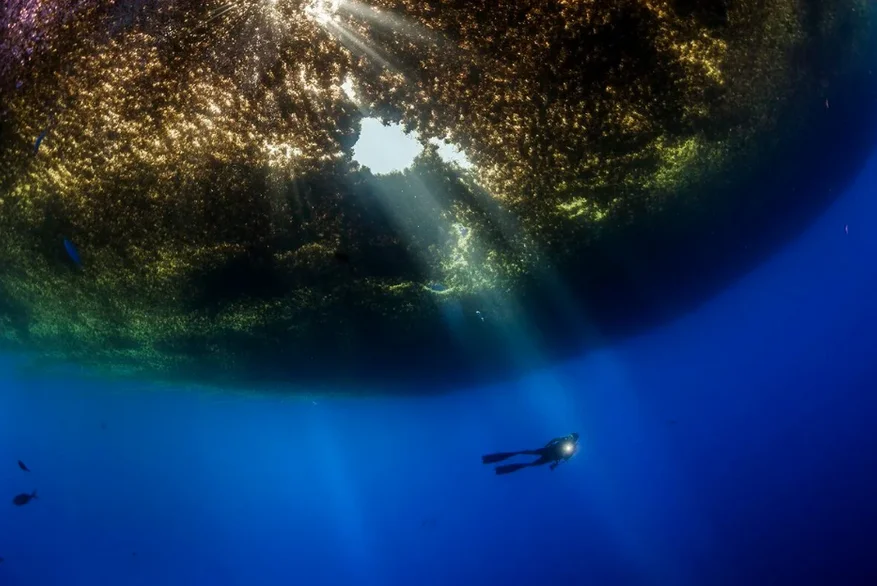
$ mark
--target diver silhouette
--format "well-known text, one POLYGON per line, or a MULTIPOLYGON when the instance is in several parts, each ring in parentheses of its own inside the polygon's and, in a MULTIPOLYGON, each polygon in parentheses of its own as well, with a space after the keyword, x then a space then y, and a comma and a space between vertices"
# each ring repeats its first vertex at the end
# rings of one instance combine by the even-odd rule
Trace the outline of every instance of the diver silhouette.
POLYGON ((552 439, 544 447, 534 450, 527 450, 512 452, 503 452, 490 454, 482 456, 482 463, 487 464, 493 464, 520 455, 540 456, 535 460, 528 463, 519 463, 497 466, 495 470, 496 474, 507 474, 528 467, 539 466, 550 463, 549 469, 553 470, 561 463, 567 461, 577 453, 579 435, 574 432, 566 436, 552 439))

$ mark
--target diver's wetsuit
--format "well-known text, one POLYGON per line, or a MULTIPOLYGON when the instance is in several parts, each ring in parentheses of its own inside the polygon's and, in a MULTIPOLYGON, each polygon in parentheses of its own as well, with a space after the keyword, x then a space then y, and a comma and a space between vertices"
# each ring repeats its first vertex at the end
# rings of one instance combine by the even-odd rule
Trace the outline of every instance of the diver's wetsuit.
POLYGON ((482 457, 482 463, 489 464, 499 462, 518 455, 528 455, 539 456, 539 458, 529 463, 504 465, 496 467, 495 474, 504 474, 516 471, 526 467, 539 466, 550 463, 551 470, 557 467, 561 462, 566 461, 576 453, 577 449, 578 433, 573 433, 567 436, 553 439, 543 447, 536 450, 529 450, 489 454, 482 457))

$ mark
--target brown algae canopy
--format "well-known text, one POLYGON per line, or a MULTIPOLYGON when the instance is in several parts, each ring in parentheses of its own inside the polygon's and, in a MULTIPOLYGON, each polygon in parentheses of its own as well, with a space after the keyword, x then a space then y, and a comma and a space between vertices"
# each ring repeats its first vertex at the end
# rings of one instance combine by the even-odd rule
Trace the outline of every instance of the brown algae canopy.
POLYGON ((615 249, 626 230, 657 223, 678 202, 705 213, 729 192, 734 169, 753 169, 791 134, 782 117, 821 95, 832 78, 852 72, 873 32, 873 11, 864 0, 705 2, 646 0, 307 0, 115 0, 9 0, 0 50, 0 334, 4 347, 29 351, 45 361, 74 362, 101 374, 206 381, 291 380, 310 371, 353 374, 412 355, 421 369, 448 370, 486 343, 497 357, 514 355, 519 345, 502 345, 510 331, 531 340, 545 315, 540 287, 561 287, 569 308, 585 298, 605 262, 598 249, 643 259, 656 250, 615 249), (423 140, 423 153, 404 171, 378 176, 352 159, 362 120, 367 116, 401 124, 423 140), (435 138, 456 145, 473 165, 465 168, 440 158, 435 138), (82 265, 70 262, 73 242, 82 265))

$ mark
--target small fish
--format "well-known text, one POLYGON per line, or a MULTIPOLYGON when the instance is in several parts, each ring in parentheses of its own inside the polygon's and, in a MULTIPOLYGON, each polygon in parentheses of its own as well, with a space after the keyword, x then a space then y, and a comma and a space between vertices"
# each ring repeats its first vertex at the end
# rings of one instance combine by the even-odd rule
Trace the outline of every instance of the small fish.
POLYGON ((68 255, 75 264, 80 267, 82 266, 81 258, 80 257, 78 251, 72 242, 65 238, 63 242, 68 255))
POLYGON ((55 120, 55 116, 53 113, 50 117, 47 125, 37 138, 35 142, 33 150, 33 154, 36 155, 38 151, 41 144, 46 137, 49 131, 54 124, 55 120))
POLYGON ((849 229, 848 225, 845 225, 844 228, 845 234, 848 235, 849 233, 849 229))
POLYGON ((37 491, 35 490, 30 494, 22 493, 14 497, 13 504, 17 506, 22 506, 27 504, 33 499, 37 499, 37 491))
POLYGON ((828 109, 830 108, 829 101, 827 98, 825 101, 825 108, 828 109))
POLYGON ((19 468, 24 471, 26 472, 30 472, 30 471, 24 463, 20 460, 19 459, 18 464, 19 468))
POLYGON ((0 557, 0 563, 3 563, 4 562, 4 558, 2 557, 0 557))
POLYGON ((36 155, 42 142, 46 136, 48 129, 44 129, 40 134, 36 140, 34 145, 33 152, 36 155))
POLYGON ((336 250, 333 254, 334 259, 338 262, 344 264, 349 264, 351 260, 350 255, 345 252, 340 250, 336 250))
POLYGON ((480 311, 481 310, 476 310, 476 314, 480 319, 483 322, 486 320, 480 311))

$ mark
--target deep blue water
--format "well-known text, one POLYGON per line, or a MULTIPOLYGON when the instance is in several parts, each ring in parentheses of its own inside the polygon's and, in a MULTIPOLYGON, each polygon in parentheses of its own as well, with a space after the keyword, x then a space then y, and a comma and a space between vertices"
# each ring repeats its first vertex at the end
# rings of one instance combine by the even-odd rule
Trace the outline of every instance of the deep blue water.
POLYGON ((0 507, 0 585, 386 585, 605 585, 877 584, 877 359, 877 156, 845 195, 803 234, 717 298, 666 327, 565 364, 550 366, 516 383, 423 398, 252 397, 19 376, 7 356, 0 388, 0 484, 7 504, 0 507), (583 434, 583 450, 554 472, 542 467, 499 477, 479 462, 482 453, 537 447, 570 430, 583 434), (25 507, 13 507, 12 496, 36 489, 40 498, 25 507), (33 471, 18 470, 19 458, 33 471))

